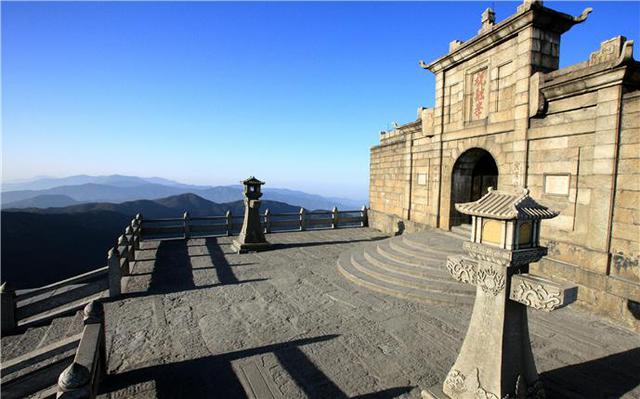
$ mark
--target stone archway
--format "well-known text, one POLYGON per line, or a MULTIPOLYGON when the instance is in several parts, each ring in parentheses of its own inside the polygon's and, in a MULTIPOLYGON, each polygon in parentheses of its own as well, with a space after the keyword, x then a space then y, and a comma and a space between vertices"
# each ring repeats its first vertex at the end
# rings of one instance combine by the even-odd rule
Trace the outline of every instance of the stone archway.
POLYGON ((455 208, 454 204, 459 203, 475 201, 487 192, 489 187, 497 188, 498 178, 499 173, 496 162, 492 155, 486 150, 479 148, 471 148, 460 155, 454 164, 451 176, 451 184, 450 227, 466 223, 470 223, 470 217, 459 213, 455 208))

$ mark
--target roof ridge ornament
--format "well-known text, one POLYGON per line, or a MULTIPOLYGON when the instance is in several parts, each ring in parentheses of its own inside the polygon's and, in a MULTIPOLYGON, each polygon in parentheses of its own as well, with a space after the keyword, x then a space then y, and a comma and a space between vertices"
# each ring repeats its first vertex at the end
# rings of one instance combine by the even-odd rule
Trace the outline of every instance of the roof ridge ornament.
POLYGON ((583 11, 580 16, 574 17, 573 16, 573 20, 577 25, 577 23, 581 23, 585 21, 593 10, 593 8, 592 7, 588 7, 583 10, 583 11))
POLYGON ((478 33, 481 34, 490 30, 494 27, 495 23, 495 12, 491 7, 487 7, 481 16, 481 28, 478 33))

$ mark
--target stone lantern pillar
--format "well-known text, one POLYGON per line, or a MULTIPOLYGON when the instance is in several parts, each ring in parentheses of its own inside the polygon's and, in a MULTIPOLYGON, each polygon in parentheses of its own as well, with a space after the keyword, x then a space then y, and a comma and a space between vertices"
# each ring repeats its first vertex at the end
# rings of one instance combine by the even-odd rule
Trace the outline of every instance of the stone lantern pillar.
POLYGON ((239 253, 244 253, 264 250, 269 249, 270 245, 266 240, 263 231, 260 221, 260 216, 259 211, 261 202, 259 199, 262 195, 261 190, 261 186, 265 183, 252 176, 242 182, 244 186, 245 206, 244 219, 240 235, 233 241, 232 248, 239 253))
POLYGON ((529 196, 529 191, 525 189, 518 193, 495 191, 490 188, 488 193, 477 201, 455 205, 457 210, 472 217, 471 241, 462 244, 469 256, 452 256, 447 259, 447 268, 454 279, 477 286, 475 302, 468 330, 456 361, 442 384, 422 391, 422 398, 440 398, 463 399, 544 398, 544 391, 536 370, 531 348, 528 328, 527 307, 545 311, 551 311, 575 301, 578 287, 568 286, 528 274, 529 263, 537 261, 547 254, 547 248, 539 246, 540 220, 556 217, 558 213, 539 204, 529 196))

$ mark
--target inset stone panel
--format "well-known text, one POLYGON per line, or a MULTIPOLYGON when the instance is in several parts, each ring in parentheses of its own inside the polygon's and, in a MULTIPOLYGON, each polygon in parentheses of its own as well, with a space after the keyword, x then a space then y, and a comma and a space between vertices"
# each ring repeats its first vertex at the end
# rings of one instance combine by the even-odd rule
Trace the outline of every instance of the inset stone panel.
POLYGON ((549 195, 568 196, 570 187, 570 174, 544 174, 544 193, 549 195))
POLYGON ((470 76, 470 85, 469 120, 472 121, 483 119, 487 117, 488 83, 488 68, 485 67, 474 72, 470 76))

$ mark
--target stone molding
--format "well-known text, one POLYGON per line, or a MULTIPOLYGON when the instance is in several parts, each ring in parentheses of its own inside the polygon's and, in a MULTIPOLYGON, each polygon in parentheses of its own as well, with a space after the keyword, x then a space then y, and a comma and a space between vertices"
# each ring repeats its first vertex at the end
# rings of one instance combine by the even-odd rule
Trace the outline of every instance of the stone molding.
POLYGON ((537 261, 547 254, 547 248, 543 247, 538 247, 513 251, 478 243, 470 242, 463 242, 463 247, 469 254, 473 258, 477 260, 498 264, 507 267, 512 267, 525 265, 537 261))

